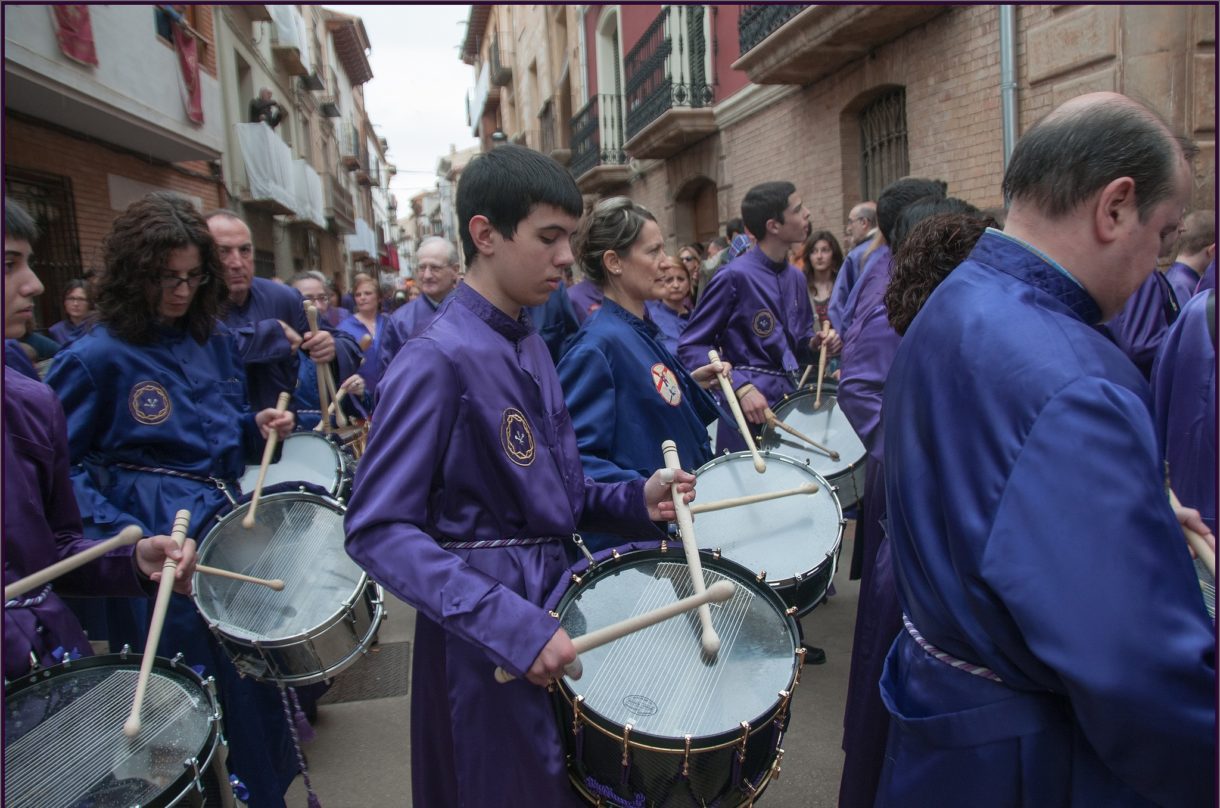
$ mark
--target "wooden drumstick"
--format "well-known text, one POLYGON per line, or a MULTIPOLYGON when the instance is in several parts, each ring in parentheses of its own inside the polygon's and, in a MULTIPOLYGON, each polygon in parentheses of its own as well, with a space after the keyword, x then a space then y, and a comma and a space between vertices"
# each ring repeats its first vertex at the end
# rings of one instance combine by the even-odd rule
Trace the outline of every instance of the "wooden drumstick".
MULTIPOLYGON (((1182 525, 1187 543, 1215 579, 1215 553, 1204 537, 1188 527, 1182 525)), ((1175 509, 1183 507, 1173 490, 1169 488, 1168 492, 1171 504, 1175 509)))
POLYGON ((782 430, 805 442, 827 454, 833 461, 837 461, 841 458, 838 452, 815 441, 798 430, 779 419, 773 411, 768 408, 765 413, 768 425, 775 429, 782 430))
MULTIPOLYGON (((754 442, 752 434, 743 414, 729 378, 722 373, 717 375, 722 392, 728 403, 741 433, 753 458, 754 469, 760 474, 765 472, 766 466, 754 442)), ((720 362, 717 351, 713 349, 708 354, 710 362, 714 364, 720 362)))
MULTIPOLYGON (((720 580, 709 587, 700 594, 695 594, 645 613, 634 616, 574 638, 572 642, 578 654, 584 653, 697 608, 705 608, 707 604, 724 602, 734 594, 735 586, 729 580, 720 580)), ((582 672, 579 658, 565 668, 565 673, 575 679, 579 679, 582 672)), ((516 678, 501 667, 496 668, 495 677, 498 682, 505 683, 516 678)))
POLYGON ((817 390, 814 405, 815 409, 820 407, 824 377, 827 360, 827 347, 826 338, 830 330, 830 322, 828 320, 823 323, 822 334, 822 341, 819 353, 818 369, 817 390))
MULTIPOLYGON (((256 509, 259 502, 266 474, 278 440, 278 432, 274 429, 270 429, 267 440, 249 509, 242 521, 242 526, 248 529, 254 526, 256 509)), ((277 413, 283 413, 287 407, 290 396, 289 392, 280 392, 275 409, 277 413)))
POLYGON ((337 427, 345 427, 349 426, 349 421, 346 415, 342 411, 338 404, 345 392, 344 390, 336 390, 334 377, 328 366, 324 375, 327 386, 330 403, 326 413, 335 413, 337 427))
POLYGON ((813 369, 813 365, 809 363, 806 367, 797 385, 798 389, 804 386, 809 376, 813 369))
POLYGON ((219 568, 198 564, 195 568, 197 572, 214 576, 261 585, 276 591, 282 591, 285 587, 284 581, 280 579, 265 579, 247 575, 219 568))
POLYGON ((4 591, 4 599, 8 601, 18 597, 119 547, 137 543, 145 535, 139 526, 132 525, 125 528, 116 535, 85 550, 48 566, 38 571, 5 586, 4 591))
MULTIPOLYGON (((138 678, 131 712, 122 729, 127 738, 134 738, 140 731, 140 713, 153 663, 170 597, 172 593, 177 562, 167 555, 163 563, 146 645, 138 678)), ((178 548, 183 546, 190 520, 190 511, 184 509, 178 511, 175 517, 171 537, 178 548)))
MULTIPOLYGON (((678 484, 674 481, 671 485, 671 493, 694 591, 697 596, 705 591, 705 586, 691 512, 678 488, 678 484)), ((710 610, 705 603, 698 611, 702 632, 702 644, 705 655, 714 658, 722 642, 712 625, 710 610)), ((681 467, 676 445, 672 440, 665 440, 662 445, 663 454, 666 468, 676 473, 681 467)))
POLYGON ((814 483, 807 483, 797 487, 784 490, 725 499, 707 503, 697 503, 688 507, 692 515, 748 505, 796 495, 815 494, 819 491, 819 486, 814 483))
MULTIPOLYGON (((319 407, 322 417, 323 432, 330 432, 328 412, 328 387, 326 378, 323 374, 324 369, 329 375, 329 367, 320 362, 316 362, 316 378, 319 402, 319 407)), ((305 310, 310 330, 313 334, 318 331, 318 315, 317 310, 313 303, 306 301, 305 310)))

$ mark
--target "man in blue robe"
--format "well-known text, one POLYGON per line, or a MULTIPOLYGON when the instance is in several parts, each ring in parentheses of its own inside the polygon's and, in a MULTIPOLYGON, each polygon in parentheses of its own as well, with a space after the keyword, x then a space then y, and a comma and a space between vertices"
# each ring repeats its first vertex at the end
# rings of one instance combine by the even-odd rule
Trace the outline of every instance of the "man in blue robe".
MULTIPOLYGON (((679 343, 678 357, 690 372, 707 364, 710 349, 718 349, 721 358, 732 364, 732 387, 747 421, 757 426, 766 423, 765 410, 795 388, 800 365, 815 362, 824 336, 813 328, 813 315, 804 274, 787 260, 789 248, 809 235, 809 213, 791 182, 764 183, 750 189, 742 200, 742 215, 746 228, 756 236, 757 245, 726 265, 713 276, 701 296, 679 343)), ((743 451, 747 446, 735 423, 721 420, 717 430, 717 451, 743 451)), ((837 354, 842 343, 833 329, 826 338, 829 353, 837 354)), ((712 391, 718 404, 729 407, 720 391, 712 391)))
POLYGON ((1215 210, 1196 210, 1186 217, 1183 230, 1178 239, 1175 261, 1166 271, 1165 275, 1174 291, 1179 307, 1183 307, 1194 295, 1204 270, 1215 256, 1215 210))
POLYGON ((1168 503, 1147 385, 1126 357, 1097 329, 1147 277, 1164 245, 1175 236, 1190 191, 1192 151, 1153 112, 1114 92, 1073 98, 1030 129, 1016 146, 1003 182, 1009 209, 1004 232, 988 229, 967 259, 933 293, 898 348, 885 389, 885 474, 889 529, 905 626, 889 652, 881 693, 893 720, 876 805, 1202 806, 1213 800, 1216 771, 1215 638, 1178 520, 1207 533, 1196 512, 1175 513, 1168 503))
POLYGON ((333 335, 322 323, 316 333, 309 329, 302 296, 295 288, 254 276, 254 250, 250 228, 232 212, 220 210, 210 213, 207 218, 229 291, 229 305, 222 320, 239 338, 236 344, 243 346, 240 358, 246 369, 251 408, 257 411, 274 406, 280 392, 295 390, 298 378, 297 349, 305 351, 315 362, 334 363, 335 378, 346 379, 359 368, 360 348, 350 337, 333 335))
POLYGON ((458 255, 452 243, 438 236, 432 236, 423 240, 417 254, 416 279, 422 292, 416 299, 394 311, 380 337, 377 359, 378 366, 377 379, 383 376, 390 363, 408 339, 424 328, 435 315, 441 304, 457 286, 460 278, 460 264, 458 255))
POLYGON ((849 323, 844 321, 848 296, 855 285, 863 268, 863 258, 878 231, 877 226, 876 205, 872 202, 862 202, 851 209, 845 228, 845 233, 851 244, 835 279, 828 308, 828 315, 834 328, 842 334, 849 323))
POLYGON ((576 805, 546 684, 575 658, 575 649, 558 620, 540 606, 567 571, 565 544, 578 528, 639 534, 674 513, 666 478, 690 492, 694 477, 682 471, 607 485, 586 480, 560 385, 546 346, 521 314, 525 306, 543 304, 573 260, 570 240, 582 209, 580 193, 569 173, 551 159, 522 147, 506 145, 478 157, 465 168, 456 194, 460 230, 469 269, 467 279, 442 305, 435 318, 398 353, 385 373, 378 411, 357 475, 345 522, 348 552, 376 581, 418 609, 413 659, 411 771, 413 800, 420 806, 576 805), (492 676, 497 664, 521 679, 501 685, 492 676))

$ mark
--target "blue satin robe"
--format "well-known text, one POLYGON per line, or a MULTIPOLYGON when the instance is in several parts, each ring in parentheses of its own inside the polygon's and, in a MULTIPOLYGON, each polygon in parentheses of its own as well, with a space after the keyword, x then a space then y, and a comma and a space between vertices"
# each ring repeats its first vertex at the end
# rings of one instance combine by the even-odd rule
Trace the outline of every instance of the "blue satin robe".
MULTIPOLYGON (((679 342, 678 357, 690 371, 707 363, 709 349, 717 348, 722 359, 732 363, 732 387, 736 389, 751 382, 773 407, 785 394, 793 391, 800 364, 817 360, 809 345, 813 332, 813 314, 804 273, 785 261, 773 262, 756 246, 729 263, 714 275, 702 295, 679 342)), ((745 443, 734 422, 727 422, 722 419, 717 429, 717 452, 745 450, 745 443)), ((728 407, 720 391, 712 391, 717 404, 728 407)))
POLYGON ((553 361, 557 365, 580 326, 575 311, 562 280, 558 288, 552 292, 545 303, 525 309, 540 336, 546 344, 553 361))
POLYGON ((359 465, 345 522, 348 552, 377 582, 418 609, 413 659, 411 772, 414 803, 421 806, 574 805, 578 802, 567 781, 558 731, 547 692, 523 680, 497 685, 492 674, 498 664, 518 676, 527 670, 560 623, 540 606, 568 568, 564 542, 578 529, 639 532, 650 528, 641 480, 608 485, 585 479, 568 411, 546 346, 524 319, 512 320, 464 283, 447 300, 431 323, 403 347, 386 372, 368 445, 359 465), (510 546, 457 547, 452 542, 505 542, 510 546))
POLYGON ((390 363, 409 338, 413 336, 431 321, 440 306, 426 296, 422 294, 414 300, 401 307, 388 317, 386 322, 378 327, 379 333, 379 344, 376 356, 378 380, 384 375, 390 363))
MULTIPOLYGON (((3 555, 5 586, 63 559, 86 550, 97 542, 84 538, 79 510, 72 490, 64 413, 52 390, 7 367, 4 371, 3 434, 4 466, 3 555)), ((75 657, 92 655, 92 649, 78 621, 61 596, 137 596, 146 594, 144 578, 136 571, 130 545, 111 552, 54 580, 46 598, 38 602, 39 588, 28 593, 4 609, 4 677, 11 680, 29 673, 32 653, 43 667, 62 661, 65 651, 75 657)))
POLYGON ((676 356, 681 335, 689 323, 690 319, 690 311, 680 315, 660 300, 651 300, 646 302, 646 310, 649 318, 656 326, 660 333, 659 340, 670 354, 676 356))
POLYGON ((601 288, 590 280, 586 279, 573 285, 567 290, 569 299, 573 306, 578 323, 582 324, 593 312, 600 308, 604 295, 601 288))
POLYGON ((1183 504, 1198 510, 1213 533, 1217 533, 1217 391, 1215 338, 1209 333, 1207 318, 1207 300, 1214 290, 1193 297, 1183 308, 1178 319, 1166 335, 1152 369, 1152 388, 1158 438, 1164 447, 1173 489, 1183 504))
MULTIPOLYGON (((236 497, 237 482, 247 463, 257 462, 264 444, 247 401, 247 391, 234 337, 222 326, 202 345, 179 329, 163 328, 154 344, 137 346, 116 338, 105 325, 98 325, 57 356, 46 380, 62 401, 67 417, 68 446, 74 467, 72 478, 87 536, 105 537, 132 522, 151 534, 170 534, 176 512, 184 508, 192 512, 188 535, 203 543, 211 518, 228 500, 214 482, 118 467, 117 463, 176 471, 224 482, 236 497)), ((276 687, 240 677, 205 625, 190 598, 176 594, 172 597, 157 653, 168 658, 181 651, 189 665, 203 665, 205 675, 216 676, 229 748, 229 766, 251 791, 250 805, 265 808, 284 806, 283 794, 297 773, 297 764, 276 687)), ((114 602, 109 612, 112 649, 126 642, 143 649, 151 606, 145 599, 114 602)))
POLYGON ((856 318, 869 311, 876 305, 883 301, 886 288, 888 284, 892 267, 892 253, 888 244, 881 244, 864 259, 862 253, 860 258, 863 262, 856 284, 852 287, 843 306, 842 327, 836 326, 845 343, 856 318))
POLYGON ((960 659, 991 668, 1003 684, 963 671, 929 655, 903 630, 889 653, 881 692, 893 719, 877 805, 1087 806, 1206 805, 1212 799, 1216 770, 1215 638, 1182 533, 1167 500, 1148 387, 1129 360, 1095 329, 1101 313, 1093 299, 1063 270, 1015 239, 989 229, 968 258, 933 293, 900 345, 885 388, 885 464, 890 532, 902 608, 929 643, 960 659))
MULTIPOLYGON (((380 343, 390 317, 380 313, 376 317, 375 326, 376 334, 372 335, 367 328, 354 314, 341 322, 336 333, 348 334, 358 347, 362 338, 371 337, 368 347, 361 351, 361 363, 358 371, 364 379, 368 389, 375 389, 380 376, 378 368, 378 360, 380 343)), ((348 377, 344 376, 336 381, 340 383, 348 377)))
POLYGON ((833 328, 842 334, 850 324, 850 312, 848 308, 848 301, 852 291, 858 282, 863 268, 863 255, 872 240, 871 235, 862 242, 854 246, 844 258, 834 282, 828 307, 828 314, 833 328))
POLYGON ((56 323, 49 328, 48 332, 51 338, 60 344, 61 348, 65 347, 88 331, 92 324, 92 319, 88 318, 79 325, 72 324, 70 320, 66 319, 56 323))
POLYGON ((1201 279, 1201 275, 1188 265, 1180 262, 1176 262, 1165 271, 1165 277, 1172 289, 1179 307, 1183 306, 1193 297, 1201 279))

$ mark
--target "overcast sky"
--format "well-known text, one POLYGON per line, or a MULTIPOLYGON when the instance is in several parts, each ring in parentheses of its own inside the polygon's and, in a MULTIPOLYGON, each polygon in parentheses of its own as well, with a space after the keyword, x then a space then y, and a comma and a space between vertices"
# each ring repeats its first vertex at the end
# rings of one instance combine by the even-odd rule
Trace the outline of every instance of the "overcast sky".
POLYGON ((449 153, 450 143, 460 150, 478 143, 466 121, 466 92, 474 86, 475 72, 460 59, 459 48, 464 38, 470 6, 466 5, 334 5, 335 10, 362 17, 371 45, 370 62, 374 78, 364 85, 367 112, 377 134, 387 139, 389 146, 388 160, 399 169, 390 186, 399 200, 399 217, 409 216, 409 198, 421 190, 435 188, 437 159, 449 153))

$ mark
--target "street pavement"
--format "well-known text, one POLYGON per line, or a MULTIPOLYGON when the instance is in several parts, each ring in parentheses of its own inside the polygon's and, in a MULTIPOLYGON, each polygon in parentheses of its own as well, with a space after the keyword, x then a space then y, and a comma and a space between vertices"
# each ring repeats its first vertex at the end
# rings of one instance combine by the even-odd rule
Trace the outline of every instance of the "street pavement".
MULTIPOLYGON (((315 739, 304 745, 312 784, 323 808, 361 808, 372 805, 388 808, 412 807, 409 770, 409 697, 403 676, 409 673, 408 653, 414 632, 414 609, 386 595, 388 617, 380 630, 379 643, 358 666, 370 666, 364 673, 354 668, 340 675, 320 706, 315 739)), ((769 786, 757 803, 768 808, 831 808, 836 805, 843 755, 841 748, 843 707, 845 702, 859 581, 847 581, 855 522, 848 523, 835 582, 836 594, 802 620, 806 642, 826 649, 826 664, 807 666, 793 696, 791 723, 785 737, 781 776, 769 786)), ((307 808, 307 796, 302 777, 297 777, 286 798, 291 808, 307 808)), ((422 808, 449 808, 445 806, 418 806, 422 808)))

